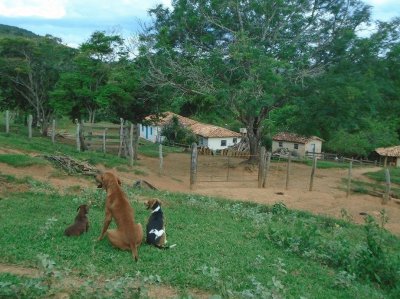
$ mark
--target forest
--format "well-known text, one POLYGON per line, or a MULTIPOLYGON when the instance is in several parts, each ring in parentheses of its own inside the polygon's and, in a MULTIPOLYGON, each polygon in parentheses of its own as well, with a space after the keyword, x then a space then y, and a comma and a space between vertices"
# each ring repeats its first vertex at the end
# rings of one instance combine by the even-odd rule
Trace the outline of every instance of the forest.
POLYGON ((118 122, 121 117, 133 123, 141 123, 146 115, 170 111, 199 120, 238 131, 241 126, 247 128, 251 154, 257 153, 261 145, 268 145, 275 133, 285 131, 318 136, 325 140, 323 151, 349 156, 368 157, 377 147, 398 145, 400 130, 400 17, 387 22, 372 20, 370 7, 359 0, 246 1, 214 0, 175 0, 172 9, 159 5, 148 11, 153 21, 145 25, 137 36, 125 38, 118 34, 101 31, 95 32, 76 49, 64 45, 61 39, 52 35, 40 36, 21 28, 0 24, 0 110, 12 110, 21 115, 21 123, 27 114, 31 114, 44 135, 46 133, 52 118, 66 117, 73 120, 118 122))

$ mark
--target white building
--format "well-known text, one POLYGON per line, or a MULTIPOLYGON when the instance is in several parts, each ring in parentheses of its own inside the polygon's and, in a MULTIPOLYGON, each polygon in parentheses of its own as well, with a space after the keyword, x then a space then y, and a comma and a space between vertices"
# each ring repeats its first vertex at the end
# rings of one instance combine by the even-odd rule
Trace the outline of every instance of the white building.
POLYGON ((299 135, 292 133, 283 132, 277 134, 273 136, 272 149, 273 154, 281 149, 288 149, 291 153, 300 157, 310 156, 314 153, 319 154, 322 152, 322 143, 324 140, 316 136, 312 136, 308 137, 299 135))
POLYGON ((171 112, 165 112, 158 118, 151 116, 146 117, 146 120, 149 121, 150 125, 140 125, 140 137, 153 142, 160 142, 164 139, 161 135, 162 128, 167 124, 169 124, 174 116, 178 118, 179 123, 183 126, 191 130, 198 138, 198 145, 201 146, 207 147, 213 150, 222 150, 239 142, 241 138, 241 134, 224 128, 199 122, 179 115, 171 112))

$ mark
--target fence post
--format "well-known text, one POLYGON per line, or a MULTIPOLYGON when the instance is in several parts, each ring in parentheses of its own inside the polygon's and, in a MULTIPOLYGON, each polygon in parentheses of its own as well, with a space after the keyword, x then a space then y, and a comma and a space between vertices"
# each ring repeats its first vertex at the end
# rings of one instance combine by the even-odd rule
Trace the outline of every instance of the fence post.
POLYGON ((385 168, 385 177, 386 185, 384 197, 382 203, 382 204, 386 204, 390 199, 391 185, 390 173, 388 168, 385 168))
POLYGON ((348 198, 350 196, 351 188, 352 170, 353 158, 352 160, 351 158, 349 165, 348 175, 347 188, 346 197, 348 198))
POLYGON ((103 153, 106 154, 106 136, 107 128, 105 128, 103 132, 103 153))
POLYGON ((120 118, 120 141, 118 153, 118 157, 122 157, 121 156, 123 141, 123 136, 124 138, 123 133, 124 133, 123 130, 124 122, 123 118, 120 118))
POLYGON ((315 172, 317 164, 317 157, 315 156, 314 155, 312 168, 310 180, 309 191, 312 191, 313 187, 313 184, 315 172))
POLYGON ((6 110, 5 115, 5 120, 6 130, 6 134, 9 134, 10 119, 9 114, 9 110, 6 110))
POLYGON ((271 157, 272 153, 268 151, 266 154, 266 161, 265 170, 264 174, 262 187, 265 188, 268 174, 270 166, 271 161, 271 157))
POLYGON ((265 165, 266 159, 265 161, 266 150, 264 146, 262 146, 260 150, 259 158, 259 162, 258 179, 258 188, 262 188, 263 181, 265 170, 265 165))
POLYGON ((79 119, 75 119, 76 125, 77 125, 76 132, 76 148, 79 153, 81 149, 80 138, 80 124, 78 120, 79 119))
POLYGON ((28 138, 31 139, 32 137, 32 128, 33 116, 30 114, 28 117, 28 138))
POLYGON ((132 168, 134 159, 133 154, 133 126, 132 122, 130 126, 129 139, 129 151, 130 165, 132 168))
POLYGON ((55 119, 53 119, 52 124, 52 138, 51 136, 52 140, 53 145, 55 142, 55 119))
POLYGON ((288 156, 287 166, 286 179, 286 184, 285 189, 288 190, 289 184, 289 176, 291 164, 291 154, 289 151, 288 156))
POLYGON ((134 143, 133 148, 134 152, 133 155, 135 162, 138 158, 139 140, 140 136, 140 124, 136 124, 135 126, 134 143))
POLYGON ((191 159, 190 178, 190 187, 191 191, 193 189, 196 182, 197 176, 197 154, 198 156, 197 149, 197 145, 196 143, 192 143, 191 155, 191 159))
POLYGON ((159 175, 162 175, 163 173, 163 158, 162 145, 160 142, 159 147, 159 175))

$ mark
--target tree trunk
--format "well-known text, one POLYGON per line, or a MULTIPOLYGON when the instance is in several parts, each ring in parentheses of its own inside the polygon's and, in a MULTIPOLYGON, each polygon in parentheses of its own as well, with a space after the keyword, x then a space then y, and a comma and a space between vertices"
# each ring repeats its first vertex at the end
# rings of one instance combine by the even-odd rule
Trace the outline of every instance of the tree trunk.
POLYGON ((258 163, 259 156, 258 158, 258 156, 260 148, 260 142, 261 130, 257 124, 253 121, 252 121, 247 124, 246 123, 247 135, 249 142, 250 154, 249 158, 248 163, 254 163, 254 164, 258 163))

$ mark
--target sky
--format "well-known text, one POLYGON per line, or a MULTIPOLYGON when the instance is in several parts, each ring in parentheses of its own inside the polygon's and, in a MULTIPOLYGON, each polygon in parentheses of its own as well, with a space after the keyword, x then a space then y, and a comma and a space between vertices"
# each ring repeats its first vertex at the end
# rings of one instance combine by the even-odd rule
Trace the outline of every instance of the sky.
MULTIPOLYGON (((40 35, 50 34, 54 36, 62 39, 64 43, 72 47, 77 47, 88 39, 92 33, 96 30, 119 33, 126 37, 134 35, 140 30, 140 23, 150 21, 147 11, 159 3, 171 7, 171 0, 0 0, 0 24, 15 26, 26 29, 40 35)), ((363 1, 372 6, 372 18, 387 21, 394 17, 400 17, 400 0, 365 0, 363 1)))

